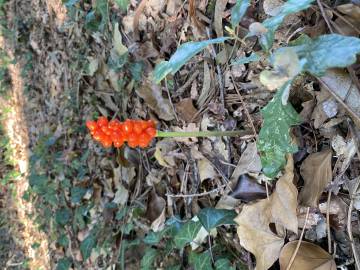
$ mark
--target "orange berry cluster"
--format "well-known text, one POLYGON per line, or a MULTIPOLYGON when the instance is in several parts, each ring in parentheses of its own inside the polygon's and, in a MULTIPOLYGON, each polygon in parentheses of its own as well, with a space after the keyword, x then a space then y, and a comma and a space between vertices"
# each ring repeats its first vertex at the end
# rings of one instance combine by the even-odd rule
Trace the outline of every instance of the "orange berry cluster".
POLYGON ((142 148, 146 148, 150 143, 151 141, 156 135, 155 123, 151 120, 146 121, 142 120, 133 120, 127 119, 126 121, 122 122, 115 120, 108 121, 107 117, 99 117, 97 121, 87 121, 86 125, 94 139, 99 142, 105 147, 108 148, 114 145, 114 147, 119 148, 126 142, 129 146, 134 148, 138 146, 142 148))

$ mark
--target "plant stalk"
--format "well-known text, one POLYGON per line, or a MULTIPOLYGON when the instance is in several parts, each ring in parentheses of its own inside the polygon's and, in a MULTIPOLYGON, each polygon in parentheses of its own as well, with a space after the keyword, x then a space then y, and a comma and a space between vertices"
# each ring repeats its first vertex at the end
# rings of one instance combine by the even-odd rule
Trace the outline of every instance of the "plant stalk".
POLYGON ((253 134, 249 131, 245 130, 241 131, 239 130, 235 130, 233 131, 200 131, 180 132, 173 132, 161 131, 157 131, 156 137, 212 137, 227 136, 231 137, 240 136, 250 136, 253 134))

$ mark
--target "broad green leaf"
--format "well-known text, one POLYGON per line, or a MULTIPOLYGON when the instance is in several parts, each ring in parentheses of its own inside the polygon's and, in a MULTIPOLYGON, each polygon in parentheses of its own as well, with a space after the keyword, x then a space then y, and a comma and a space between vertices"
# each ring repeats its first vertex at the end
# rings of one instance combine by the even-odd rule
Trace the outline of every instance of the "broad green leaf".
POLYGON ((250 3, 250 1, 248 0, 237 0, 235 6, 232 8, 231 13, 231 24, 234 30, 237 25, 238 25, 245 14, 248 7, 249 7, 250 3))
POLYGON ((151 231, 144 239, 144 243, 152 245, 159 243, 164 236, 171 230, 171 229, 170 225, 169 227, 165 227, 163 230, 156 232, 151 231))
POLYGON ((99 30, 101 31, 105 30, 106 24, 108 23, 109 17, 108 4, 108 0, 96 0, 96 7, 95 5, 96 13, 97 13, 101 15, 101 21, 99 26, 99 30))
POLYGON ((218 226, 225 225, 229 224, 234 225, 236 224, 234 220, 234 219, 237 215, 235 211, 233 210, 220 209, 212 208, 203 208, 205 209, 201 209, 197 216, 199 220, 206 230, 209 231, 214 228, 218 226))
POLYGON ((69 244, 69 240, 67 236, 64 234, 62 235, 57 239, 57 243, 61 246, 65 248, 67 248, 69 244))
POLYGON ((115 0, 115 2, 119 8, 123 11, 127 11, 127 7, 130 1, 128 0, 115 0))
POLYGON ((211 264, 211 257, 208 250, 205 252, 198 254, 200 253, 191 252, 189 260, 191 265, 193 266, 194 270, 208 270, 213 269, 212 265, 211 264))
POLYGON ((219 38, 208 40, 197 42, 188 42, 181 45, 171 57, 168 61, 163 61, 156 65, 155 69, 153 73, 153 78, 156 83, 158 83, 168 75, 169 73, 174 74, 188 61, 194 56, 202 50, 206 48, 209 44, 221 43, 230 38, 226 37, 219 38))
POLYGON ((71 260, 68 258, 62 258, 58 261, 57 265, 56 270, 68 270, 71 266, 71 260))
POLYGON ((141 260, 141 269, 143 270, 154 269, 154 268, 153 264, 158 254, 158 252, 156 249, 152 248, 148 248, 145 252, 145 253, 142 259, 141 260))
POLYGON ((246 64, 251 62, 255 62, 260 60, 260 56, 257 54, 253 52, 250 56, 246 57, 240 57, 232 61, 231 65, 239 65, 246 64))
POLYGON ((75 204, 80 203, 81 200, 86 193, 87 191, 87 189, 82 187, 72 187, 71 190, 71 202, 75 204))
POLYGON ((90 257, 92 249, 96 246, 96 235, 92 230, 89 235, 82 241, 80 245, 80 249, 83 259, 83 261, 85 261, 90 257))
POLYGON ((268 31, 262 35, 261 35, 260 39, 260 43, 263 49, 263 50, 267 51, 272 47, 274 39, 274 34, 277 29, 281 24, 286 16, 300 11, 309 8, 311 4, 314 0, 290 0, 286 2, 285 2, 280 11, 276 16, 266 19, 262 24, 268 31))
POLYGON ((235 267, 231 266, 231 264, 229 260, 225 258, 221 258, 223 259, 219 259, 215 262, 215 266, 216 270, 235 270, 235 267))
POLYGON ((199 222, 194 222, 196 221, 189 220, 188 222, 184 224, 175 236, 174 238, 175 246, 180 249, 184 247, 187 244, 193 241, 193 240, 196 236, 202 226, 203 225, 199 222))
POLYGON ((67 208, 63 208, 58 210, 55 212, 55 221, 59 224, 63 226, 67 224, 70 221, 71 217, 71 211, 67 208))
MULTIPOLYGON (((353 64, 356 60, 356 55, 360 53, 360 39, 355 37, 344 36, 336 34, 329 34, 320 36, 312 40, 308 38, 303 38, 297 42, 297 46, 290 47, 298 54, 299 59, 305 60, 304 70, 309 72, 314 75, 322 77, 327 69, 335 67, 345 67, 353 64)), ((287 48, 283 48, 280 51, 287 48)))
POLYGON ((285 155, 288 153, 293 153, 297 151, 297 146, 291 143, 291 137, 289 133, 291 126, 298 124, 302 121, 300 117, 290 103, 286 102, 284 106, 283 102, 283 94, 288 92, 291 82, 288 82, 280 89, 269 103, 262 109, 262 113, 264 120, 263 125, 260 131, 257 146, 259 150, 264 174, 271 178, 275 177, 285 164, 286 160, 285 155))

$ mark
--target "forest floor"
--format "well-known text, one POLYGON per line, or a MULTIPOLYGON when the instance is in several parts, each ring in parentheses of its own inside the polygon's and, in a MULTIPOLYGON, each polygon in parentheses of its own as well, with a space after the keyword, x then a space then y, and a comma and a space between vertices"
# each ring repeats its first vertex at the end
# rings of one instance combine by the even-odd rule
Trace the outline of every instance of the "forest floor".
MULTIPOLYGON (((250 1, 248 9, 235 29, 231 29, 232 11, 238 0, 141 0, 66 0, 0 0, 1 33, 0 46, 0 269, 255 269, 285 269, 289 261, 293 260, 293 269, 355 269, 360 248, 360 151, 360 60, 346 68, 332 69, 318 77, 303 73, 293 80, 289 99, 302 121, 291 129, 291 138, 299 147, 286 157, 286 167, 272 179, 265 176, 257 143, 264 120, 261 111, 276 94, 261 83, 260 73, 272 67, 256 36, 245 38, 249 28, 259 27, 257 34, 264 30, 256 23, 276 15, 284 0, 250 1), (86 127, 85 122, 105 115, 110 119, 152 119, 159 131, 242 130, 245 135, 234 137, 155 138, 147 148, 105 148, 93 140, 86 127), (169 60, 182 43, 219 38, 225 35, 239 38, 211 44, 185 62, 179 70, 158 84, 154 83, 154 69, 162 60, 169 60), (257 61, 235 62, 250 56, 255 52, 260 56, 257 61)), ((331 32, 358 38, 360 33, 360 7, 356 1, 314 1, 310 7, 287 16, 276 32, 273 50, 288 45, 302 34, 314 38, 331 32)), ((275 123, 273 136, 278 136, 275 123)))

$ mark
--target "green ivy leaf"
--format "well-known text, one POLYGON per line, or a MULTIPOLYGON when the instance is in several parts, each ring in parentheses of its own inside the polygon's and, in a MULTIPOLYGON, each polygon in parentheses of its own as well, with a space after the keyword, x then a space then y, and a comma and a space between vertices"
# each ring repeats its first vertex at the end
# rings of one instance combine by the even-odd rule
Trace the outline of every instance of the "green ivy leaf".
POLYGON ((74 204, 80 203, 81 200, 85 194, 86 194, 87 190, 86 188, 78 187, 72 187, 71 190, 71 202, 74 204))
MULTIPOLYGON (((314 39, 306 38, 303 37, 296 42, 296 46, 291 47, 298 55, 299 59, 304 59, 305 61, 304 70, 309 72, 314 75, 322 77, 327 69, 335 67, 345 67, 353 64, 356 60, 356 54, 360 54, 360 39, 354 37, 344 36, 336 34, 329 34, 320 36, 314 39)), ((283 50, 287 48, 283 48, 278 50, 283 50)))
POLYGON ((130 1, 128 0, 115 0, 116 5, 123 11, 127 11, 127 7, 130 1))
POLYGON ((286 16, 300 11, 309 8, 311 4, 314 0, 290 0, 286 2, 285 2, 280 11, 276 16, 266 19, 262 24, 268 31, 262 35, 261 36, 259 41, 263 49, 263 50, 267 51, 272 47, 274 39, 275 32, 277 29, 281 24, 286 16))
POLYGON ((63 234, 57 239, 57 243, 61 246, 65 248, 67 248, 69 244, 69 240, 67 236, 64 234, 63 234))
POLYGON ((156 249, 152 248, 148 248, 145 252, 145 253, 142 259, 141 260, 141 269, 146 270, 150 269, 154 269, 154 268, 153 264, 158 254, 158 252, 156 249))
POLYGON ((235 225, 236 224, 234 220, 234 219, 237 215, 235 211, 233 210, 220 209, 212 208, 205 208, 200 210, 200 211, 197 215, 201 223, 207 231, 209 231, 215 227, 227 224, 235 225))
POLYGON ((153 78, 156 84, 158 83, 168 75, 169 73, 174 74, 188 61, 194 56, 202 50, 206 48, 209 44, 221 43, 230 38, 226 37, 219 38, 208 40, 197 42, 188 42, 181 45, 171 57, 168 61, 163 61, 156 65, 155 69, 153 73, 153 78))
POLYGON ((189 261, 194 268, 194 270, 206 270, 213 269, 212 265, 211 264, 211 257, 208 251, 204 252, 199 254, 199 253, 192 252, 190 255, 189 261))
POLYGON ((96 233, 95 235, 94 231, 91 231, 89 235, 81 242, 80 246, 80 250, 84 261, 85 261, 90 257, 92 249, 95 247, 96 243, 96 233))
POLYGON ((202 225, 200 222, 197 222, 190 220, 188 222, 183 225, 175 236, 174 238, 175 246, 180 249, 184 247, 187 244, 193 241, 200 229, 201 229, 202 225))
POLYGON ((72 263, 70 259, 68 258, 62 258, 58 261, 57 265, 56 270, 67 270, 71 267, 71 263, 72 263))
POLYGON ((253 52, 250 56, 246 57, 240 57, 232 61, 231 65, 240 65, 249 63, 258 61, 260 60, 260 56, 257 54, 253 52))
POLYGON ((231 23, 233 30, 238 25, 245 14, 248 7, 249 7, 250 3, 250 1, 248 0, 237 0, 235 5, 232 9, 231 12, 231 23))
POLYGON ((280 89, 269 103, 262 109, 262 113, 264 120, 263 125, 260 131, 257 145, 260 155, 264 174, 271 178, 275 177, 285 164, 286 162, 286 153, 293 153, 297 151, 297 145, 292 144, 289 132, 291 126, 302 123, 300 117, 290 103, 286 102, 285 106, 282 101, 284 93, 288 92, 291 82, 288 82, 280 89))
POLYGON ((215 266, 216 270, 235 270, 235 267, 231 266, 231 264, 229 260, 225 258, 220 258, 222 259, 218 259, 215 263, 215 266))
POLYGON ((171 229, 171 227, 165 227, 163 230, 156 232, 151 231, 144 239, 144 243, 152 245, 159 243, 164 236, 167 235, 168 231, 169 233, 171 229))
POLYGON ((59 224, 63 226, 67 224, 70 221, 71 217, 71 211, 67 208, 63 208, 58 210, 55 212, 55 221, 59 224))

